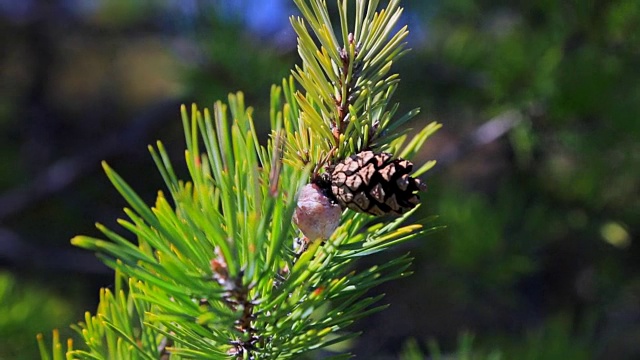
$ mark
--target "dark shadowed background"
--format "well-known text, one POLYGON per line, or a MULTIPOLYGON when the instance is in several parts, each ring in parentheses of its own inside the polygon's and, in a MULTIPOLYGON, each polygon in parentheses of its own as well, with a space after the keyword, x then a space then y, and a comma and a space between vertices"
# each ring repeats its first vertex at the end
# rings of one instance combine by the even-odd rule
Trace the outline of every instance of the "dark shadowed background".
MULTIPOLYGON (((411 52, 395 65, 403 80, 395 97, 405 111, 420 106, 415 128, 433 119, 444 124, 415 162, 437 159, 439 164, 425 179, 429 185, 421 214, 438 214, 446 229, 396 251, 415 254, 414 276, 380 287, 390 308, 355 325, 365 333, 350 346, 360 359, 398 359, 411 338, 425 354, 437 343, 442 353, 454 352, 462 334, 474 334, 473 347, 478 355, 499 351, 507 359, 640 359, 640 2, 636 0, 538 1, 406 0, 403 22, 409 24, 411 52)), ((270 84, 280 82, 298 60, 287 16, 295 12, 290 0, 146 0, 0 0, 0 359, 38 359, 34 334, 57 328, 70 337, 69 324, 81 320, 85 311, 95 311, 99 288, 112 286, 112 274, 91 253, 72 248, 68 239, 77 234, 98 235, 92 224, 114 225, 124 203, 102 173, 99 162, 106 159, 150 204, 163 184, 145 147, 161 138, 177 164, 181 162, 184 147, 178 112, 181 102, 210 106, 229 92, 242 90, 256 110, 258 126, 266 130, 270 84)), ((384 261, 385 253, 369 261, 384 261)))

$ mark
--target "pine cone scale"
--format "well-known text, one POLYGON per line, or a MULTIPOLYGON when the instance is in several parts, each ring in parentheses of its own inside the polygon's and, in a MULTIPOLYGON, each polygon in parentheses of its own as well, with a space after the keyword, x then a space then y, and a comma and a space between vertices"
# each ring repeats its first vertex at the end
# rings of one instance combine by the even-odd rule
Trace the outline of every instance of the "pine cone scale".
POLYGON ((369 185, 369 181, 375 172, 376 170, 374 165, 373 164, 369 164, 365 166, 359 171, 363 180, 363 183, 367 186, 369 185))
POLYGON ((358 174, 354 174, 345 181, 346 186, 347 186, 353 191, 357 191, 363 183, 362 177, 358 174))
POLYGON ((370 194, 374 199, 381 203, 383 203, 385 199, 385 193, 383 188, 381 184, 379 183, 378 183, 371 189, 370 194))
POLYGON ((385 166, 380 172, 380 173, 384 180, 388 182, 392 181, 393 176, 396 172, 396 170, 395 166, 385 166))

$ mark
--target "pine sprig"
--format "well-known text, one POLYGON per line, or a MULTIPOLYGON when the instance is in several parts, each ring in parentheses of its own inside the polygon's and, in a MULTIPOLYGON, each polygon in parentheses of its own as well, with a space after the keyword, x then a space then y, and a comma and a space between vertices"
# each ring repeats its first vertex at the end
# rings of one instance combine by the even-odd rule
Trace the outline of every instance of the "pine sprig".
MULTIPOLYGON (((289 189, 278 188, 290 201, 272 197, 268 191, 249 192, 248 184, 229 170, 210 171, 214 167, 235 162, 227 168, 244 173, 253 166, 259 181, 266 182, 269 167, 259 168, 256 156, 244 156, 238 143, 250 148, 255 143, 241 132, 232 129, 250 128, 250 117, 235 120, 232 126, 219 126, 229 134, 227 138, 215 131, 205 110, 203 117, 194 107, 191 125, 185 127, 188 148, 186 156, 192 182, 186 183, 175 181, 168 166, 160 166, 177 205, 174 210, 161 192, 153 209, 142 208, 139 198, 112 169, 105 167, 109 177, 134 210, 125 210, 131 221, 119 220, 120 224, 138 238, 138 248, 104 227, 98 226, 112 242, 78 236, 73 241, 76 245, 95 250, 108 256, 105 262, 130 278, 137 279, 135 299, 154 306, 154 314, 150 315, 147 326, 172 339, 172 354, 194 354, 200 350, 203 332, 216 344, 210 351, 222 354, 248 352, 284 356, 302 353, 320 344, 343 340, 353 335, 347 333, 336 335, 343 327, 368 313, 366 309, 378 298, 360 298, 366 290, 382 282, 406 275, 410 259, 403 256, 380 267, 374 267, 359 274, 350 274, 348 270, 354 258, 376 252, 420 235, 419 226, 399 227, 410 213, 380 228, 366 230, 364 238, 353 234, 366 223, 363 215, 350 216, 328 244, 297 259, 284 240, 293 236, 290 221, 293 195, 304 177, 294 180, 306 172, 286 165, 282 166, 281 186, 294 186, 289 189), (315 310, 333 301, 340 301, 340 316, 315 318, 315 310), (197 126, 209 142, 205 156, 194 155, 198 141, 192 138, 192 126, 197 126), (279 285, 274 284, 284 269, 290 269, 279 285), (239 202, 236 196, 238 192, 252 195, 239 202), (225 217, 224 211, 235 211, 236 218, 225 217), (247 219, 255 220, 256 226, 247 226, 247 219), (226 190, 215 186, 227 182, 226 190), (226 207, 224 197, 235 206, 226 207), (245 334, 237 334, 227 329, 235 329, 245 334), (260 197, 261 201, 251 201, 251 197, 260 197)), ((153 157, 160 161, 166 156, 161 145, 153 157)), ((131 339, 107 323, 127 343, 131 339)), ((189 118, 183 108, 183 119, 189 118)), ((224 117, 225 112, 213 112, 224 117)))
MULTIPOLYGON (((408 34, 406 26, 394 32, 402 11, 397 0, 391 1, 385 9, 376 12, 378 1, 355 0, 354 21, 349 21, 348 1, 342 0, 338 2, 341 42, 334 34, 326 5, 323 0, 294 0, 302 14, 302 18, 291 17, 292 25, 298 36, 298 50, 303 66, 296 66, 293 75, 305 92, 296 92, 296 98, 301 107, 301 119, 305 128, 312 129, 316 138, 313 142, 332 163, 365 149, 376 147, 383 151, 389 139, 380 141, 388 132, 398 105, 389 106, 399 79, 397 74, 389 74, 393 63, 407 51, 404 40, 408 34), (350 23, 354 24, 352 29, 348 28, 350 23)), ((393 125, 400 126, 419 113, 416 108, 393 125)), ((290 153, 297 154, 301 148, 295 147, 290 153)))
MULTIPOLYGON (((291 19, 299 38, 299 51, 303 62, 281 86, 272 86, 270 115, 271 135, 265 146, 258 143, 251 108, 245 105, 242 93, 230 95, 227 103, 216 102, 212 110, 181 107, 186 149, 187 180, 179 179, 161 142, 148 149, 166 185, 167 193, 159 192, 154 205, 149 207, 114 169, 103 163, 107 176, 128 205, 118 223, 125 235, 97 224, 106 240, 84 236, 72 238, 72 244, 94 251, 119 274, 115 293, 103 289, 97 312, 75 328, 87 343, 80 349, 67 348, 66 358, 97 359, 117 358, 206 359, 240 358, 255 359, 286 359, 356 337, 347 329, 353 322, 386 306, 378 304, 382 296, 369 296, 369 290, 381 283, 409 275, 410 255, 401 255, 383 264, 356 271, 353 263, 358 259, 420 237, 435 229, 407 222, 418 207, 391 221, 371 223, 370 215, 345 211, 335 232, 325 241, 310 242, 307 249, 293 247, 301 233, 291 222, 301 188, 326 165, 368 147, 387 149, 410 158, 440 125, 430 123, 409 142, 407 134, 395 129, 418 112, 414 111, 393 122, 397 105, 388 106, 398 83, 397 75, 388 75, 393 61, 404 52, 405 27, 393 33, 401 11, 397 1, 391 1, 386 9, 376 12, 378 1, 356 1, 354 21, 349 21, 346 1, 339 1, 340 32, 335 35, 324 0, 295 0, 304 19, 291 19), (304 93, 296 88, 295 80, 302 86, 304 93)), ((54 341, 54 357, 64 353, 58 339, 54 341)), ((426 163, 417 172, 425 172, 433 163, 426 163)), ((50 356, 42 346, 43 359, 50 356)))
MULTIPOLYGON (((259 153, 266 154, 266 150, 259 151, 253 138, 250 111, 245 111, 241 95, 230 96, 231 113, 236 115, 233 125, 229 126, 224 104, 216 103, 214 121, 206 110, 203 115, 194 108, 190 123, 185 120, 189 118, 183 107, 187 145, 186 158, 192 181, 187 183, 178 182, 168 163, 162 145, 152 152, 175 202, 175 210, 161 192, 152 210, 142 206, 139 198, 113 170, 105 166, 108 176, 133 209, 125 210, 130 220, 119 220, 120 224, 138 238, 139 246, 135 248, 118 235, 99 226, 114 243, 86 237, 76 237, 73 244, 98 251, 121 261, 105 259, 107 263, 132 278, 139 279, 149 286, 143 286, 138 297, 161 309, 153 321, 164 324, 158 328, 172 328, 170 318, 197 319, 195 326, 207 319, 216 319, 210 324, 220 325, 221 319, 228 319, 226 328, 233 330, 240 311, 254 300, 246 299, 263 279, 272 279, 283 264, 284 239, 292 236, 291 217, 295 196, 275 197, 260 184, 268 184, 271 168, 258 164, 259 153), (198 141, 193 134, 203 134, 206 156, 200 155, 198 141), (120 255, 123 250, 129 255, 122 260, 120 255), (220 307, 220 303, 230 305, 220 307)), ((289 169, 286 177, 279 177, 281 181, 277 193, 293 194, 304 178, 304 171, 293 172, 289 169)), ((226 332, 224 341, 217 342, 229 352, 230 340, 239 336, 226 332)), ((193 344, 193 338, 173 338, 176 343, 193 344)), ((193 329, 180 334, 186 335, 202 333, 193 329)))

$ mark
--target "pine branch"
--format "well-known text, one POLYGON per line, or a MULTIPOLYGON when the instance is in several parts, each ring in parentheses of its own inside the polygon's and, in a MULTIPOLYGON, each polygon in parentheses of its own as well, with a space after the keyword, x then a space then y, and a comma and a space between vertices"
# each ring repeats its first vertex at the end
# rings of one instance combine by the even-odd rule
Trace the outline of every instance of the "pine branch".
MULTIPOLYGON (((102 291, 98 312, 76 327, 85 342, 83 349, 73 349, 71 343, 65 355, 73 359, 115 358, 286 359, 356 337, 347 329, 354 321, 386 307, 378 304, 382 296, 370 296, 368 291, 381 283, 409 275, 412 258, 407 254, 361 271, 353 271, 355 260, 425 235, 435 229, 407 221, 420 205, 417 193, 425 184, 410 175, 413 164, 390 153, 373 152, 386 149, 410 157, 440 125, 430 123, 409 142, 404 134, 391 131, 417 113, 412 112, 392 123, 397 104, 388 109, 398 76, 389 74, 391 63, 403 53, 406 28, 391 34, 401 12, 396 0, 376 13, 377 1, 356 1, 354 29, 349 31, 348 1, 340 0, 340 37, 336 36, 324 0, 295 0, 304 18, 292 19, 303 64, 279 87, 272 87, 270 117, 272 133, 266 145, 258 144, 251 108, 245 106, 242 93, 229 95, 228 103, 216 102, 212 110, 181 107, 186 146, 185 157, 189 179, 179 180, 161 142, 149 149, 166 185, 168 193, 160 192, 153 207, 149 207, 107 163, 102 164, 108 177, 128 205, 118 223, 127 235, 96 225, 107 240, 81 236, 71 239, 74 245, 94 251, 128 286, 116 285, 116 292, 102 291), (397 214, 397 218, 374 219, 372 215, 397 214), (294 78, 305 92, 296 89, 294 78), (307 22, 316 38, 307 30, 307 22)), ((61 358, 64 350, 54 338, 54 353, 61 358)), ((434 164, 428 162, 417 171, 424 172, 434 164)))
MULTIPOLYGON (((348 2, 340 1, 339 13, 342 38, 342 46, 334 34, 324 0, 294 0, 304 18, 291 18, 291 23, 298 36, 298 51, 303 63, 301 67, 297 65, 293 74, 306 93, 296 93, 303 110, 301 116, 305 126, 314 130, 318 137, 315 142, 324 151, 335 148, 335 152, 328 161, 338 161, 375 145, 383 151, 390 139, 381 142, 376 140, 386 135, 397 106, 387 110, 398 81, 398 74, 389 74, 392 63, 406 52, 404 40, 408 34, 406 26, 393 33, 396 24, 402 12, 398 1, 391 1, 387 8, 375 13, 378 1, 356 1, 355 18, 355 29, 351 32, 348 27, 348 2), (309 24, 318 43, 313 38, 306 25, 305 19, 309 24)), ((394 127, 401 126, 417 114, 419 110, 414 110, 395 123, 394 127)))

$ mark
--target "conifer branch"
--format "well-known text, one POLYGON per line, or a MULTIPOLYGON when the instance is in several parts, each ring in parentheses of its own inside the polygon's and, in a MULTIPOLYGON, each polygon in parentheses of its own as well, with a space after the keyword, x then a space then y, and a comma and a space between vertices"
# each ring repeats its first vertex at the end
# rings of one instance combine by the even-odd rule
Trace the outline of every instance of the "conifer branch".
MULTIPOLYGON (((271 89, 271 136, 266 145, 258 143, 251 108, 245 106, 242 93, 230 94, 227 103, 216 102, 212 110, 181 107, 186 146, 185 157, 189 177, 180 181, 161 142, 149 149, 169 192, 159 192, 155 204, 150 208, 114 170, 104 163, 107 176, 128 205, 118 223, 127 236, 97 225, 106 240, 83 236, 72 238, 72 244, 97 252, 106 264, 117 271, 116 293, 103 290, 98 311, 76 327, 86 343, 81 350, 68 347, 66 354, 69 358, 214 359, 286 359, 354 337, 346 328, 358 319, 386 307, 377 304, 382 297, 366 295, 375 286, 410 274, 411 257, 407 254, 358 272, 352 269, 355 260, 425 235, 434 230, 419 223, 406 223, 420 205, 417 193, 425 184, 410 175, 413 164, 390 153, 373 152, 388 149, 409 158, 440 125, 430 123, 411 141, 396 128, 416 114, 416 110, 392 122, 398 104, 389 106, 399 78, 389 74, 392 62, 404 53, 405 27, 392 34, 401 12, 397 0, 392 0, 386 8, 376 12, 378 0, 356 0, 354 22, 348 21, 348 0, 339 0, 340 32, 335 33, 324 0, 295 0, 303 17, 290 19, 299 38, 298 48, 302 61, 289 78, 271 89), (373 215, 397 214, 396 219, 371 222, 373 215), (294 79, 303 89, 297 90, 294 79)), ((63 357, 59 340, 54 340, 54 353, 63 357)), ((425 171, 434 164, 427 164, 417 171, 425 171)))

